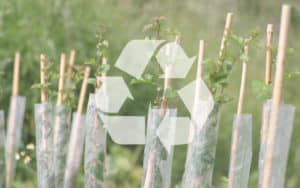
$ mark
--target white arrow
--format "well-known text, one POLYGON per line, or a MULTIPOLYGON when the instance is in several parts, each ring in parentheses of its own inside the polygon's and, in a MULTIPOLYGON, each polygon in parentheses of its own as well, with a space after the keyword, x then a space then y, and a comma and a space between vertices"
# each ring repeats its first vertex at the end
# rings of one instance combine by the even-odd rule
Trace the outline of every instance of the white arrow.
POLYGON ((201 126, 206 122, 209 115, 213 109, 214 103, 214 101, 213 96, 203 80, 201 79, 197 79, 197 80, 192 82, 178 91, 178 93, 187 108, 191 114, 191 128, 190 133, 189 142, 191 141, 194 135, 195 127, 197 127, 201 126))
POLYGON ((102 79, 102 80, 104 84, 101 88, 97 90, 95 95, 96 97, 96 108, 99 109, 104 112, 117 113, 120 109, 122 105, 125 101, 127 97, 133 99, 133 98, 127 86, 122 77, 106 77, 102 79))
MULTIPOLYGON (((165 70, 168 64, 172 64, 172 71, 171 75, 168 76, 171 78, 185 78, 193 63, 196 57, 190 57, 192 58, 187 57, 187 56, 184 51, 179 44, 175 42, 172 42, 165 45, 161 48, 156 56, 157 59, 161 67, 164 71, 165 73, 165 70)), ((163 74, 161 78, 164 78, 163 74)))
POLYGON ((145 144, 146 135, 145 134, 145 118, 141 116, 111 116, 105 115, 102 113, 100 113, 100 116, 104 123, 104 124, 112 139, 115 142, 122 145, 141 145, 145 144))
POLYGON ((128 43, 122 51, 115 65, 116 67, 137 78, 141 78, 141 76, 154 53, 154 52, 158 47, 164 40, 133 40, 128 43))
POLYGON ((172 109, 167 109, 164 119, 161 122, 159 127, 158 128, 156 133, 159 138, 164 146, 168 152, 171 152, 172 146, 177 145, 188 144, 189 140, 190 121, 188 117, 176 117, 176 110, 172 109))
POLYGON ((213 97, 213 96, 205 83, 202 79, 198 79, 189 83, 189 84, 179 90, 178 93, 187 108, 192 115, 195 106, 199 106, 199 103, 207 103, 207 105, 210 105, 204 110, 208 110, 207 114, 208 113, 209 114, 213 107, 214 102, 213 97))

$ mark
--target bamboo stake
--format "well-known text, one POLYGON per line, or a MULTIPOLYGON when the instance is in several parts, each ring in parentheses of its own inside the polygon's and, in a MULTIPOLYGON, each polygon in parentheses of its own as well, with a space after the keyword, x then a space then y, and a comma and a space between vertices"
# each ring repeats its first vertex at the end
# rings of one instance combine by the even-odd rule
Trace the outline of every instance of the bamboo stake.
MULTIPOLYGON (((153 164, 154 164, 158 157, 158 154, 150 153, 148 158, 147 161, 147 169, 143 188, 150 188, 152 185, 152 179, 154 175, 154 168, 153 164)), ((168 91, 166 90, 170 88, 171 88, 171 78, 172 68, 172 64, 166 66, 165 71, 164 88, 164 92, 168 91)), ((167 101, 167 100, 165 93, 162 97, 162 100, 159 113, 160 119, 160 121, 162 121, 164 117, 168 106, 167 101)), ((178 45, 180 42, 180 37, 178 34, 175 38, 175 41, 178 45)), ((171 53, 166 55, 171 55, 171 57, 172 59, 175 53, 176 55, 176 52, 171 52, 172 49, 171 49, 166 53, 171 53)), ((160 147, 165 147, 161 145, 160 143, 160 147)))
MULTIPOLYGON (((230 31, 232 23, 233 13, 229 12, 230 13, 227 13, 225 26, 222 39, 220 48, 219 53, 219 58, 221 58, 224 56, 225 52, 226 45, 227 41, 230 31)), ((222 65, 223 63, 224 62, 220 59, 219 59, 218 64, 222 65)))
MULTIPOLYGON (((193 117, 195 117, 197 112, 197 104, 199 103, 200 93, 201 84, 200 81, 202 79, 203 67, 204 53, 205 44, 204 40, 200 40, 199 43, 198 59, 197 66, 196 84, 196 87, 194 100, 193 113, 193 117)), ((194 131, 191 128, 190 137, 191 139, 193 136, 192 132, 194 131)), ((195 126, 198 123, 195 123, 191 124, 195 126)), ((192 121, 194 121, 193 119, 192 117, 192 121)))
POLYGON ((155 154, 153 153, 151 153, 149 157, 148 164, 147 173, 146 171, 147 175, 145 179, 145 184, 144 188, 151 188, 151 174, 153 174, 154 168, 153 170, 153 165, 149 165, 152 164, 153 164, 155 159, 155 154))
MULTIPOLYGON (((107 57, 102 57, 102 63, 103 65, 107 65, 108 63, 107 57)), ((108 75, 106 73, 102 73, 102 77, 106 77, 108 75)))
MULTIPOLYGON (((242 68, 242 75, 240 88, 240 92, 238 104, 237 115, 241 115, 242 114, 243 106, 245 95, 246 75, 247 77, 247 61, 243 61, 242 68)), ((244 52, 247 57, 248 55, 248 44, 246 44, 244 48, 244 52)))
POLYGON ((197 74, 196 79, 202 79, 203 66, 202 63, 203 65, 204 53, 204 48, 205 44, 204 40, 200 40, 199 43, 198 59, 197 66, 197 74))
MULTIPOLYGON (((165 92, 169 89, 171 88, 171 79, 170 77, 172 73, 172 66, 173 68, 172 64, 168 65, 167 64, 165 71, 164 88, 164 92, 165 92)), ((165 95, 165 93, 162 97, 161 110, 161 116, 163 117, 164 114, 167 107, 167 99, 165 95)), ((180 39, 181 40, 179 35, 178 34, 175 38, 175 42, 178 44, 180 43, 180 39)), ((170 52, 172 56, 171 58, 173 58, 173 57, 176 52, 170 52)))
MULTIPOLYGON (((245 95, 246 78, 247 74, 247 61, 243 61, 242 66, 242 75, 240 87, 240 93, 239 97, 237 113, 236 118, 236 128, 233 132, 232 144, 231 149, 230 165, 229 176, 229 188, 234 188, 234 170, 237 157, 238 145, 239 138, 240 134, 241 118, 243 107, 245 95)), ((248 55, 248 44, 245 44, 244 49, 244 53, 247 57, 248 55)))
POLYGON ((65 98, 64 94, 66 66, 66 55, 62 52, 60 59, 60 67, 58 91, 57 104, 55 108, 54 121, 53 145, 54 149, 53 155, 54 177, 54 184, 55 188, 58 188, 63 186, 63 176, 65 169, 66 151, 68 143, 69 132, 70 124, 69 126, 70 120, 70 109, 62 105, 65 98))
POLYGON ((38 187, 45 187, 52 186, 52 153, 53 135, 51 130, 53 129, 52 124, 52 105, 48 101, 48 96, 46 88, 47 88, 47 60, 44 54, 40 54, 40 72, 41 94, 41 104, 39 104, 35 107, 36 119, 36 127, 37 125, 36 132, 37 158, 38 180, 38 187))
POLYGON ((18 52, 16 52, 14 62, 14 67, 13 80, 12 95, 13 96, 18 96, 19 88, 19 78, 20 62, 20 53, 18 52))
POLYGON ((73 50, 71 50, 69 62, 69 64, 67 76, 67 81, 69 82, 71 80, 74 64, 75 62, 76 52, 73 48, 73 50))
POLYGON ((5 187, 5 172, 7 171, 3 170, 5 169, 5 141, 5 126, 4 115, 4 111, 2 110, 0 110, 0 169, 2 169, 0 172, 0 187, 5 187))
POLYGON ((291 9, 291 5, 283 5, 282 8, 281 23, 279 40, 278 49, 276 69, 274 84, 272 102, 272 107, 270 117, 270 122, 268 136, 266 151, 266 158, 263 177, 262 188, 269 188, 269 184, 271 180, 272 169, 273 165, 272 162, 274 147, 275 140, 277 128, 278 117, 280 106, 282 94, 283 80, 284 72, 284 68, 286 52, 288 33, 290 19, 291 9))
POLYGON ((64 178, 64 188, 69 188, 74 187, 74 181, 80 164, 82 149, 83 151, 84 138, 84 134, 82 131, 86 130, 82 127, 82 122, 83 118, 82 114, 83 110, 84 101, 87 89, 89 75, 90 73, 90 67, 86 67, 84 73, 84 75, 80 93, 78 105, 76 114, 75 114, 72 125, 72 129, 69 144, 66 167, 64 178))
MULTIPOLYGON (((106 80, 107 73, 102 73, 101 76, 102 77, 96 76, 96 86, 95 90, 96 90, 101 87, 105 88, 104 89, 105 92, 106 90, 106 83, 105 78, 106 80)), ((102 57, 102 65, 107 65, 108 63, 107 57, 102 57)))
POLYGON ((196 114, 196 110, 197 106, 196 105, 198 104, 200 96, 200 91, 201 85, 200 81, 202 78, 203 67, 204 53, 205 44, 204 40, 200 40, 199 43, 198 59, 197 66, 196 84, 195 98, 194 99, 193 113, 194 117, 196 114))
POLYGON ((19 93, 19 85, 20 57, 20 53, 16 51, 15 55, 14 64, 13 76, 12 97, 16 99, 12 99, 11 104, 11 113, 9 118, 11 118, 10 121, 11 123, 8 131, 7 138, 7 148, 6 175, 6 187, 8 188, 12 187, 13 180, 15 167, 15 161, 14 157, 16 150, 16 140, 17 120, 16 118, 17 114, 17 97, 19 93))
POLYGON ((89 75, 90 73, 90 67, 86 67, 85 69, 83 81, 80 93, 79 101, 78 105, 77 110, 78 115, 81 115, 83 111, 84 100, 85 98, 88 82, 89 75))
POLYGON ((44 103, 47 101, 47 93, 45 88, 46 86, 46 65, 47 63, 46 58, 44 54, 41 54, 40 57, 40 74, 41 90, 41 102, 44 103))
MULTIPOLYGON (((203 65, 205 46, 205 42, 204 40, 200 40, 199 42, 198 57, 197 65, 196 84, 195 95, 194 100, 194 104, 193 109, 192 116, 191 120, 192 122, 189 134, 189 139, 191 142, 194 135, 194 131, 196 130, 196 127, 194 127, 198 124, 196 123, 194 118, 197 114, 197 104, 199 103, 200 93, 201 84, 200 81, 202 78, 203 69, 203 65)), ((187 155, 187 159, 189 159, 190 151, 190 147, 188 147, 187 155)))
POLYGON ((59 82, 58 91, 57 104, 58 106, 62 104, 64 99, 63 95, 64 89, 64 80, 66 64, 66 56, 63 52, 61 55, 60 61, 60 65, 59 82))
POLYGON ((98 187, 103 188, 105 183, 104 182, 105 165, 106 145, 106 131, 102 120, 99 116, 97 112, 95 98, 96 100, 95 94, 90 94, 89 97, 88 105, 87 105, 85 134, 86 134, 85 140, 84 163, 84 168, 85 176, 84 174, 85 183, 85 187, 90 188, 96 188, 98 187), (98 166, 95 169, 95 163, 98 166))
MULTIPOLYGON (((103 89, 106 94, 106 83, 105 79, 106 77, 106 73, 102 73, 101 76, 96 75, 96 79, 95 94, 90 94, 87 108, 86 119, 86 126, 87 124, 86 130, 84 158, 85 183, 85 187, 91 188, 102 187, 104 186, 104 179, 106 147, 106 131, 104 127, 103 122, 100 116, 98 115, 96 107, 96 93, 99 88, 103 89), (96 170, 94 167, 96 163, 98 167, 96 170)), ((102 65, 107 65, 107 58, 102 56, 102 65)))
POLYGON ((272 24, 268 24, 267 28, 267 32, 266 49, 266 61, 265 84, 267 85, 271 84, 271 83, 272 77, 271 79, 272 73, 272 48, 273 32, 273 26, 272 24))
MULTIPOLYGON (((273 25, 268 23, 267 28, 266 49, 266 56, 265 75, 265 83, 266 85, 270 85, 272 82, 272 64, 273 54, 272 49, 273 31, 273 25)), ((263 111, 263 115, 261 131, 261 145, 265 145, 266 141, 267 132, 269 123, 268 110, 265 109, 268 107, 264 107, 263 111)), ((261 152, 263 152, 262 150, 261 152)))
POLYGON ((199 103, 200 96, 201 92, 201 83, 203 68, 202 66, 204 57, 204 51, 205 45, 204 41, 199 41, 198 65, 196 79, 196 87, 192 117, 191 127, 189 136, 190 136, 189 140, 190 142, 188 148, 184 172, 181 187, 186 188, 207 187, 211 187, 212 178, 216 144, 217 136, 218 125, 217 121, 219 112, 219 107, 215 104, 211 112, 208 116, 206 122, 201 122, 199 115, 202 115, 200 109, 202 109, 203 105, 199 103), (211 161, 208 164, 207 161, 211 161))

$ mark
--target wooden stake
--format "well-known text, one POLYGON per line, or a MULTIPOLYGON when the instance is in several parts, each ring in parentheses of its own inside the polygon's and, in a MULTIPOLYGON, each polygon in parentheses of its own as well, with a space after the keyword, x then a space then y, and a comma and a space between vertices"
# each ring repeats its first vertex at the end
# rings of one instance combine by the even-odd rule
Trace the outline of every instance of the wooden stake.
MULTIPOLYGON (((273 54, 272 49, 273 31, 273 26, 272 24, 268 24, 267 27, 266 47, 266 56, 265 75, 265 84, 268 85, 272 83, 272 59, 273 54)), ((264 108, 263 115, 261 131, 261 144, 264 144, 266 141, 267 132, 269 123, 269 117, 268 110, 267 112, 264 108)))
POLYGON ((204 57, 204 52, 205 44, 204 40, 200 40, 199 44, 198 59, 197 67, 196 84, 195 95, 194 102, 194 106, 193 115, 196 116, 196 111, 197 105, 199 101, 200 95, 201 84, 200 80, 202 79, 203 65, 202 65, 204 57))
POLYGON ((205 44, 204 40, 200 40, 199 45, 198 57, 197 70, 197 79, 201 79, 202 77, 202 73, 203 71, 202 67, 203 67, 202 65, 204 57, 204 48, 205 44))
POLYGON ((274 84, 272 102, 272 107, 270 116, 270 120, 268 136, 266 148, 266 156, 264 170, 262 185, 262 188, 269 188, 270 186, 272 170, 273 170, 273 156, 275 139, 278 125, 277 126, 278 121, 278 117, 279 113, 282 94, 283 81, 284 73, 284 68, 286 52, 288 34, 290 19, 291 9, 291 5, 283 5, 282 8, 281 23, 279 40, 276 66, 276 70, 274 84))
POLYGON ((267 28, 267 32, 266 47, 266 62, 265 79, 265 84, 267 85, 271 84, 272 68, 272 48, 273 32, 273 26, 272 24, 268 24, 267 28))
POLYGON ((15 53, 14 66, 13 80, 12 95, 13 96, 18 96, 19 92, 19 76, 20 72, 19 74, 20 66, 20 53, 18 52, 15 53))
MULTIPOLYGON (((189 140, 191 141, 194 136, 194 131, 196 130, 197 122, 195 122, 195 118, 197 115, 197 110, 201 92, 201 84, 200 80, 202 79, 203 66, 204 54, 205 43, 204 40, 200 40, 199 43, 198 55, 197 70, 196 79, 195 94, 193 107, 192 118, 191 117, 192 125, 191 123, 192 127, 190 128, 189 135, 189 140)), ((190 152, 190 147, 188 147, 187 156, 187 158, 189 158, 190 152)))
POLYGON ((202 65, 204 57, 204 50, 205 44, 204 40, 200 40, 199 45, 198 57, 197 70, 196 81, 197 79, 196 84, 196 88, 194 102, 194 108, 195 110, 197 103, 198 105, 198 101, 200 97, 200 88, 201 86, 200 79, 202 79, 202 75, 203 69, 202 65))
MULTIPOLYGON (((95 90, 96 90, 101 87, 107 88, 106 87, 105 79, 107 75, 107 73, 103 73, 102 73, 100 78, 100 76, 96 76, 96 86, 95 90)), ((107 65, 108 63, 107 57, 102 57, 102 65, 107 65)))
MULTIPOLYGON (((157 159, 155 155, 157 154, 153 153, 150 153, 149 156, 147 163, 147 168, 144 185, 144 188, 150 188, 152 185, 152 179, 154 178, 155 174, 153 165, 157 159)), ((170 78, 172 70, 172 64, 167 65, 165 71, 164 88, 164 92, 168 91, 166 90, 170 88, 171 88, 171 78, 170 78)), ((159 110, 159 115, 161 119, 162 121, 164 117, 166 112, 167 106, 167 99, 165 95, 165 93, 162 98, 162 102, 159 110)), ((169 54, 172 59, 174 55, 175 54, 177 53, 173 52, 173 49, 168 49, 167 54, 168 56, 169 54)), ((181 42, 180 41, 180 37, 178 36, 176 36, 175 41, 177 43, 181 42)), ((160 146, 163 147, 165 146, 160 146)))
MULTIPOLYGON (((236 127, 233 131, 231 150, 230 164, 229 177, 229 188, 234 188, 234 170, 237 157, 237 152, 239 137, 240 133, 241 117, 243 109, 243 106, 245 94, 246 79, 247 73, 247 61, 243 61, 242 66, 242 75, 240 87, 240 92, 238 104, 238 107, 235 122, 236 120, 236 127)), ((244 53, 247 57, 248 55, 248 45, 246 40, 246 43, 244 47, 244 53)))
POLYGON ((60 59, 60 68, 59 79, 58 94, 57 101, 57 105, 61 105, 63 102, 64 96, 63 98, 64 86, 64 79, 65 75, 66 61, 66 55, 63 53, 62 52, 60 59))
POLYGON ((47 93, 45 88, 46 86, 46 58, 44 54, 41 54, 40 57, 40 74, 41 90, 41 102, 43 103, 47 101, 47 93))
MULTIPOLYGON (((244 100, 245 94, 246 79, 247 71, 247 61, 243 61, 242 66, 242 75, 240 88, 240 92, 238 104, 237 115, 241 115, 242 113, 244 100)), ((246 44, 244 48, 244 53, 247 57, 248 55, 248 45, 246 44)))
POLYGON ((67 75, 67 81, 70 81, 72 76, 72 73, 75 61, 76 52, 73 48, 73 50, 71 50, 69 62, 68 72, 67 75))
POLYGON ((151 153, 149 157, 148 162, 147 172, 146 172, 147 174, 145 178, 144 188, 151 188, 152 179, 150 178, 152 178, 151 174, 153 174, 153 165, 150 164, 153 164, 155 161, 155 154, 153 153, 151 153))
MULTIPOLYGON (((169 89, 171 88, 171 80, 170 75, 171 77, 173 65, 171 64, 169 65, 167 65, 165 71, 164 88, 164 92, 165 92, 169 89)), ((167 99, 165 95, 165 93, 162 98, 161 108, 162 110, 161 115, 163 116, 167 107, 167 99)), ((175 38, 175 42, 178 44, 180 43, 180 39, 181 40, 179 35, 178 34, 175 38)), ((170 55, 172 56, 177 52, 169 52, 171 53, 170 55)), ((172 50, 171 48, 170 50, 172 50)))
POLYGON ((82 114, 83 110, 84 101, 86 93, 88 82, 89 75, 90 73, 90 68, 88 67, 85 68, 84 76, 81 89, 79 100, 77 111, 79 117, 82 114))
MULTIPOLYGON (((107 57, 102 57, 102 63, 103 65, 107 65, 108 63, 107 57)), ((102 77, 106 77, 108 75, 106 73, 102 73, 102 77)))
MULTIPOLYGON (((226 44, 230 31, 232 23, 233 13, 229 12, 230 13, 227 13, 226 21, 224 30, 222 39, 219 53, 219 58, 222 58, 223 57, 225 52, 226 44)), ((223 64, 223 62, 224 61, 220 60, 219 59, 218 64, 223 64)))
MULTIPOLYGON (((17 105, 17 100, 15 100, 17 99, 11 100, 10 120, 9 119, 10 124, 8 128, 7 138, 6 143, 7 143, 6 148, 6 186, 7 188, 11 188, 13 183, 13 180, 15 173, 14 165, 15 161, 14 156, 15 158, 15 145, 16 137, 12 135, 14 135, 16 131, 17 127, 16 115, 18 106, 17 105)), ((19 52, 16 52, 14 62, 13 84, 12 89, 12 96, 14 97, 18 96, 19 84, 19 80, 20 60, 20 56, 19 52)))

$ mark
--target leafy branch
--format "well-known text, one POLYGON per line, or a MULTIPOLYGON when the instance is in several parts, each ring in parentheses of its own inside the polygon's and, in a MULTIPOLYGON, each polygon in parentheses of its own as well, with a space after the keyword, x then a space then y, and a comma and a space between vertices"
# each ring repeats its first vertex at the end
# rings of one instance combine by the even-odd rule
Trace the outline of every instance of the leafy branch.
MULTIPOLYGON (((158 52, 158 50, 156 50, 152 56, 149 64, 151 64, 148 68, 149 71, 143 75, 142 74, 142 78, 138 79, 132 79, 130 83, 131 83, 132 86, 136 86, 141 84, 146 85, 153 86, 155 87, 157 92, 154 101, 150 101, 154 106, 159 105, 160 105, 163 96, 168 99, 169 99, 173 98, 177 96, 177 93, 175 89, 171 88, 169 88, 165 91, 162 90, 163 86, 161 78, 160 80, 161 70, 157 69, 156 69, 152 66, 151 65, 157 65, 158 63, 156 56, 158 52)), ((166 22, 166 18, 162 16, 158 16, 153 18, 150 23, 145 25, 143 29, 144 34, 145 32, 145 37, 146 39, 157 40, 166 40, 167 42, 174 41, 175 37, 175 36, 179 34, 179 32, 169 27, 168 26, 166 22)))
POLYGON ((97 42, 96 47, 96 57, 88 60, 84 64, 90 66, 93 71, 94 69, 94 76, 93 78, 89 78, 88 82, 96 88, 97 87, 97 82, 96 78, 101 76, 103 73, 107 73, 110 69, 110 65, 108 64, 101 64, 102 58, 107 58, 108 54, 109 43, 107 39, 106 38, 107 32, 107 28, 106 26, 102 24, 99 29, 98 33, 96 35, 97 42))
POLYGON ((157 16, 152 19, 150 23, 145 25, 143 29, 144 34, 145 32, 146 38, 158 40, 161 39, 170 40, 174 40, 174 36, 178 35, 179 33, 178 31, 174 30, 167 26, 166 19, 164 16, 157 16))
POLYGON ((208 85, 213 95, 216 102, 223 103, 229 102, 232 98, 224 94, 224 90, 228 87, 229 83, 229 78, 232 72, 234 66, 239 63, 245 61, 249 61, 249 56, 244 53, 244 47, 246 44, 248 45, 256 39, 258 35, 258 31, 252 31, 248 36, 244 37, 238 35, 231 32, 226 40, 226 44, 227 48, 223 56, 219 57, 216 59, 206 59, 203 64, 207 71, 205 75, 204 74, 204 79, 208 85), (222 62, 221 64, 215 62, 222 62), (229 46, 230 44, 230 48, 228 48, 229 46))
MULTIPOLYGON (((44 84, 39 83, 34 83, 31 87, 31 89, 44 89, 47 93, 49 98, 49 102, 54 103, 57 97, 58 93, 57 89, 58 89, 59 72, 57 64, 53 63, 53 61, 49 61, 49 57, 48 60, 47 65, 45 70, 47 78, 46 79, 47 82, 44 84)), ((68 107, 75 107, 77 103, 77 97, 75 92, 79 83, 81 82, 83 75, 83 66, 79 65, 75 65, 71 68, 73 69, 70 82, 66 83, 65 86, 64 90, 62 91, 64 98, 65 96, 63 104, 68 107)))

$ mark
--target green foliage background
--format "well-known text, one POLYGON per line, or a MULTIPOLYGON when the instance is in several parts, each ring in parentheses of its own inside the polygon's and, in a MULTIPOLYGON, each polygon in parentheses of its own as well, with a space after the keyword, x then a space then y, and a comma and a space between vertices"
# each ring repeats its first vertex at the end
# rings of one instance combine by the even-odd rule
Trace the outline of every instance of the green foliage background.
MULTIPOLYGON (((68 52, 73 48, 77 50, 76 64, 80 64, 95 56, 97 42, 95 36, 100 25, 103 24, 107 25, 109 32, 108 38, 110 45, 108 54, 109 62, 113 65, 122 49, 129 40, 142 38, 144 34, 141 29, 155 16, 165 16, 169 25, 179 31, 182 36, 182 45, 189 56, 196 55, 199 39, 205 39, 207 43, 206 57, 216 58, 217 56, 223 30, 226 12, 231 11, 235 13, 233 25, 234 32, 244 36, 255 27, 260 31, 258 42, 250 47, 250 59, 245 111, 253 114, 253 144, 254 148, 250 182, 250 187, 256 187, 257 177, 257 161, 259 142, 260 117, 263 100, 257 99, 251 88, 251 80, 263 79, 264 69, 264 47, 266 25, 272 22, 275 26, 275 33, 274 42, 276 46, 279 26, 281 3, 289 3, 293 5, 292 21, 289 39, 289 46, 295 49, 293 54, 289 49, 287 61, 287 71, 299 70, 300 53, 296 53, 300 46, 299 34, 300 30, 300 2, 296 0, 279 1, 267 0, 262 1, 256 0, 249 1, 245 0, 188 0, 184 1, 174 0, 150 0, 51 0, 47 1, 31 0, 0 0, 0 69, 4 74, 0 79, 1 88, 0 106, 7 114, 11 89, 13 53, 18 50, 22 53, 20 93, 27 97, 27 107, 23 132, 23 145, 21 149, 34 159, 26 166, 21 159, 18 163, 15 187, 35 187, 36 181, 34 152, 25 148, 26 144, 35 142, 34 138, 33 105, 39 101, 39 94, 37 90, 29 90, 30 86, 39 80, 39 53, 45 53, 58 66, 59 57, 61 52, 68 52)), ((110 142, 109 148, 107 180, 110 187, 138 187, 141 179, 141 170, 143 147, 123 147, 110 142)), ((235 100, 223 106, 217 152, 214 183, 217 188, 225 187, 228 168, 232 121, 236 109, 241 67, 237 65, 230 79, 230 84, 226 91, 235 100)), ((286 187, 300 187, 300 152, 299 148, 300 140, 297 134, 300 130, 300 117, 297 109, 288 165, 286 187)), ((144 88, 138 88, 139 94, 135 94, 136 102, 127 101, 122 111, 123 114, 132 114, 145 115, 147 108, 147 104, 143 104, 144 97, 148 90, 144 88)), ((298 86, 300 79, 296 77, 285 82, 284 99, 299 108, 300 104, 298 97, 300 93, 298 86)), ((176 147, 173 169, 173 187, 180 182, 182 175, 185 158, 185 146, 176 147)), ((192 70, 184 83, 194 78, 196 72, 192 70)), ((78 177, 78 186, 82 187, 83 175, 78 177)), ((122 75, 121 71, 113 70, 109 74, 122 75)), ((130 77, 123 75, 129 83, 130 77)))

